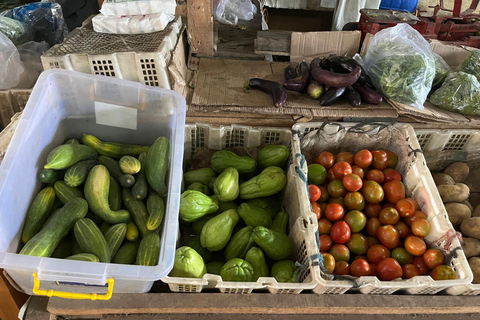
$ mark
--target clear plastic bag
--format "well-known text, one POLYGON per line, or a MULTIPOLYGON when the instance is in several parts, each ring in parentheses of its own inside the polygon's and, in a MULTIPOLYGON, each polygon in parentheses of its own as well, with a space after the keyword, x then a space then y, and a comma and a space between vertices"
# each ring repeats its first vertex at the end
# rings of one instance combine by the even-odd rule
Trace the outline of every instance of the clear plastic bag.
POLYGON ((423 105, 431 89, 435 73, 435 59, 429 44, 421 34, 406 23, 400 23, 397 26, 385 29, 377 33, 373 38, 370 44, 364 59, 365 67, 375 86, 387 97, 397 102, 405 104, 420 109, 424 109, 423 105))
POLYGON ((445 79, 451 71, 450 67, 441 56, 436 53, 433 53, 435 58, 435 76, 432 85, 432 90, 441 86, 441 85, 445 79))
POLYGON ((6 17, 0 16, 0 32, 6 36, 17 46, 27 42, 33 40, 33 30, 27 25, 19 21, 6 17))
POLYGON ((17 49, 10 39, 0 32, 0 89, 4 90, 12 88, 18 85, 20 79, 20 75, 24 72, 24 68, 17 49))
POLYGON ((237 25, 239 20, 245 20, 247 21, 252 20, 257 12, 257 8, 255 4, 250 0, 215 0, 215 6, 214 11, 216 20, 224 24, 237 25))
POLYGON ((480 50, 475 50, 477 51, 474 51, 464 60, 460 66, 457 71, 460 71, 468 73, 473 75, 478 79, 476 80, 480 80, 480 50))
POLYGON ((467 115, 480 115, 480 84, 475 76, 464 72, 455 72, 448 75, 441 87, 432 94, 430 98, 431 103, 440 108, 448 111, 457 112, 467 115))
POLYGON ((24 66, 25 71, 20 75, 20 79, 18 85, 14 88, 19 89, 29 89, 33 87, 43 69, 43 67, 41 59, 41 55, 47 51, 51 47, 45 42, 38 42, 30 41, 17 47, 22 62, 24 66))

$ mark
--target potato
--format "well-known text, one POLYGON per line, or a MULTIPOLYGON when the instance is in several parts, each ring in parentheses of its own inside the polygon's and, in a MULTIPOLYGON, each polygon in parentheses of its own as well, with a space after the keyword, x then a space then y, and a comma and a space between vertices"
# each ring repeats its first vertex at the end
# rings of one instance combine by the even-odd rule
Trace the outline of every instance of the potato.
POLYGON ((479 239, 480 239, 480 217, 474 217, 465 220, 462 222, 460 227, 461 231, 464 236, 473 237, 479 239))
POLYGON ((439 192, 443 202, 445 203, 452 202, 461 202, 466 200, 469 198, 470 192, 469 188, 464 184, 462 183, 458 183, 454 185, 441 185, 437 186, 439 192))
POLYGON ((454 185, 455 183, 455 182, 452 177, 445 173, 434 173, 433 176, 434 181, 437 186, 440 185, 454 185))
POLYGON ((472 214, 473 217, 480 217, 480 205, 478 205, 475 209, 472 214))
POLYGON ((458 227, 465 220, 469 218, 471 218, 471 211, 468 206, 464 205, 465 204, 452 202, 450 203, 446 203, 445 206, 450 221, 454 227, 458 227))
POLYGON ((470 211, 473 212, 474 210, 473 206, 472 206, 468 200, 464 200, 466 201, 462 201, 461 203, 467 206, 468 208, 469 206, 470 211))
POLYGON ((467 259, 468 259, 475 256, 479 256, 480 254, 480 240, 475 238, 463 237, 463 241, 462 246, 463 249, 467 259))
POLYGON ((469 259, 468 262, 472 270, 473 275, 474 277, 472 283, 475 284, 479 284, 480 282, 480 258, 478 257, 473 257, 469 259))
POLYGON ((465 181, 469 174, 469 168, 467 164, 465 163, 460 162, 456 162, 451 164, 444 170, 444 173, 448 174, 456 183, 461 183, 465 181))

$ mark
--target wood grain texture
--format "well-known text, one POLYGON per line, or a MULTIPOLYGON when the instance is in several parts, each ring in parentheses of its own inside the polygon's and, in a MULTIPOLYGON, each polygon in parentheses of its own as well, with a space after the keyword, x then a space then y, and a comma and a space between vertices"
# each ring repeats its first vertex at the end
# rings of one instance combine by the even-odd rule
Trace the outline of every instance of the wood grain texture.
POLYGON ((256 53, 277 55, 288 56, 290 55, 291 37, 292 31, 274 30, 267 30, 265 31, 257 31, 257 37, 255 43, 255 51, 256 53))
POLYGON ((215 52, 216 46, 214 39, 213 3, 213 0, 189 0, 187 3, 188 31, 189 41, 192 52, 202 56, 213 56, 215 52))

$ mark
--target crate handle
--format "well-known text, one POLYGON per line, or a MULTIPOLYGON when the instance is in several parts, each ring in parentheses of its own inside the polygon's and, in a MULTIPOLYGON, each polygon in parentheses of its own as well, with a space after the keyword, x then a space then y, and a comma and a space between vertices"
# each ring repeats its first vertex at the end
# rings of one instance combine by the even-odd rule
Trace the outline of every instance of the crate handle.
POLYGON ((39 289, 40 285, 40 281, 38 278, 37 272, 33 273, 34 282, 33 293, 36 295, 51 297, 56 297, 68 299, 89 299, 93 301, 98 300, 110 300, 112 296, 114 284, 114 279, 112 278, 107 280, 108 287, 106 295, 98 295, 95 293, 90 294, 80 293, 74 293, 58 291, 50 290, 43 290, 39 289))

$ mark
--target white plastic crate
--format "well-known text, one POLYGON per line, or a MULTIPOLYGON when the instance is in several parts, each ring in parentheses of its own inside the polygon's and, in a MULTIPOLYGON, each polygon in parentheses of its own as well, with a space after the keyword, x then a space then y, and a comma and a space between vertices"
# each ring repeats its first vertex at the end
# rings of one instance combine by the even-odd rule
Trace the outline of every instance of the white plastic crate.
POLYGON ((62 70, 50 70, 42 73, 34 89, 16 129, 0 169, 0 265, 24 292, 32 294, 34 286, 34 273, 38 274, 40 289, 76 293, 105 293, 107 280, 114 279, 113 293, 136 293, 149 291, 155 281, 167 275, 173 266, 178 226, 178 213, 181 183, 176 177, 182 172, 186 102, 180 94, 170 90, 149 87, 135 82, 62 70), (170 172, 167 178, 169 187, 164 224, 161 233, 161 245, 158 265, 152 267, 107 263, 96 263, 31 256, 17 254, 20 247, 23 225, 30 203, 43 185, 36 178, 45 163, 48 153, 56 146, 71 138, 81 139, 82 133, 90 133, 103 140, 132 144, 150 145, 160 136, 166 136, 170 142, 170 172))
POLYGON ((22 111, 26 105, 32 91, 31 89, 11 89, 9 90, 0 90, 0 126, 6 127, 10 122, 11 117, 16 113, 22 111))
POLYGON ((110 16, 135 15, 142 15, 153 14, 161 12, 174 15, 176 8, 176 0, 107 0, 103 2, 101 10, 100 10, 102 14, 110 16))
POLYGON ((177 17, 163 31, 146 34, 124 35, 101 33, 85 28, 78 28, 71 32, 62 44, 55 45, 41 57, 44 70, 59 68, 91 74, 108 76, 140 82, 147 85, 170 89, 170 85, 167 67, 171 59, 172 51, 176 46, 179 36, 179 32, 182 28, 182 22, 181 17, 177 17))
MULTIPOLYGON (((295 249, 294 257, 297 261, 305 266, 300 278, 301 283, 279 283, 272 277, 259 278, 256 282, 224 282, 219 275, 206 274, 202 279, 173 277, 166 277, 161 280, 168 284, 172 292, 201 292, 206 289, 213 289, 225 293, 245 294, 267 290, 272 293, 281 294, 299 293, 305 290, 311 290, 316 285, 319 274, 319 266, 318 259, 313 253, 316 249, 315 233, 319 227, 313 224, 315 218, 314 214, 299 216, 300 212, 306 212, 298 207, 306 205, 297 197, 296 190, 304 185, 298 186, 298 180, 294 178, 296 174, 294 166, 290 166, 287 175, 287 184, 283 191, 282 198, 282 204, 285 210, 289 215, 289 223, 290 237, 293 241, 295 249)), ((237 147, 255 148, 270 144, 281 144, 291 146, 291 131, 286 129, 272 128, 258 128, 242 126, 213 126, 201 124, 195 125, 186 125, 184 163, 189 164, 193 156, 198 148, 207 148, 213 150, 233 149, 237 147)))
MULTIPOLYGON (((457 279, 453 280, 434 281, 430 276, 419 276, 407 280, 389 281, 381 281, 376 277, 359 277, 355 282, 349 281, 326 280, 322 276, 313 292, 320 293, 341 293, 358 291, 362 293, 375 294, 391 294, 397 291, 410 294, 434 294, 448 287, 463 285, 470 283, 473 277, 472 273, 459 241, 456 237, 452 237, 450 244, 445 243, 444 235, 455 234, 453 227, 448 219, 447 214, 424 158, 412 127, 405 124, 384 124, 380 123, 370 124, 342 123, 306 123, 293 126, 293 134, 292 153, 305 153, 312 157, 321 152, 327 150, 334 153, 342 151, 357 152, 362 149, 381 149, 393 151, 399 156, 399 162, 395 168, 402 174, 408 196, 415 198, 418 202, 422 211, 426 213, 432 227, 430 234, 425 239, 427 243, 442 246, 447 245, 447 251, 455 251, 457 256, 452 259, 452 266, 456 273, 457 279), (320 134, 315 143, 306 144, 303 140, 305 134, 315 135, 320 134)), ((307 191, 300 194, 304 202, 308 203, 307 191)), ((306 176, 308 168, 306 163, 301 167, 306 176)))

